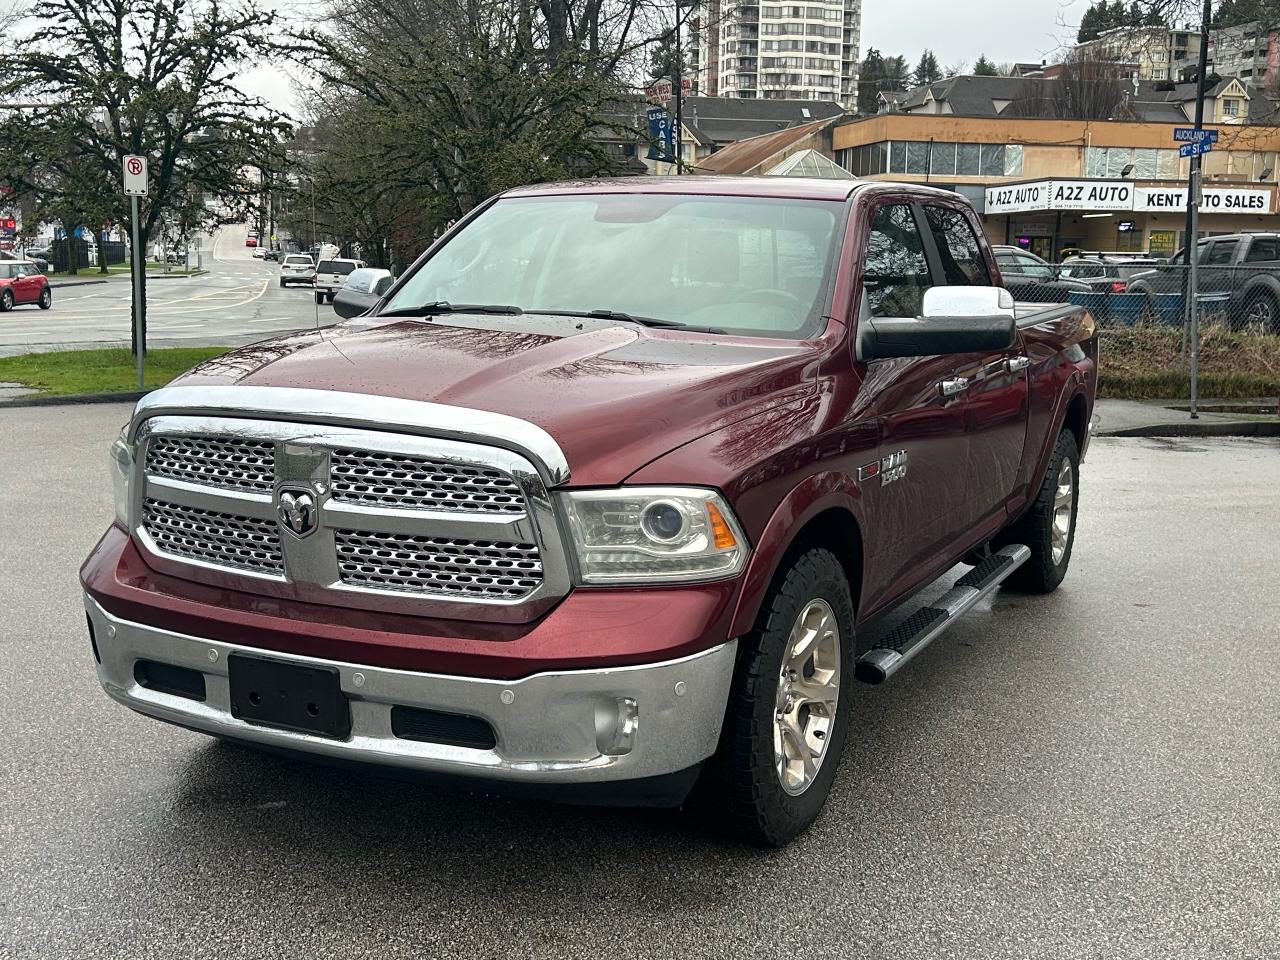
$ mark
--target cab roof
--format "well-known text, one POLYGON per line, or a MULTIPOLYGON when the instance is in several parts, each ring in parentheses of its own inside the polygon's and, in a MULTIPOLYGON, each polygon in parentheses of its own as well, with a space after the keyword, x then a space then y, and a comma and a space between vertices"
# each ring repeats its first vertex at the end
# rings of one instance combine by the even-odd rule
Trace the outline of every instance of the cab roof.
POLYGON ((507 197, 555 196, 579 194, 643 194, 727 196, 845 201, 856 193, 906 190, 922 196, 934 195, 956 199, 957 193, 919 184, 877 180, 839 180, 801 177, 695 175, 684 176, 646 176, 588 179, 537 184, 514 188, 501 195, 507 197))

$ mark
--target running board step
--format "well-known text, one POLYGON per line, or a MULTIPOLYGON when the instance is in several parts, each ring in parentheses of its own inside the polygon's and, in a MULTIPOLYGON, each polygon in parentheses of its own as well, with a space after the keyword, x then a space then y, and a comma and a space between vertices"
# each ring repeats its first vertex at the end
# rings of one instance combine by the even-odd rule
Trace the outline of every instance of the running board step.
POLYGON ((1023 545, 1009 545, 992 554, 956 581, 955 585, 935 603, 916 611, 882 638, 875 647, 863 654, 855 664, 855 676, 860 680, 872 685, 883 683, 935 639, 979 600, 992 593, 1031 556, 1029 548, 1023 545))

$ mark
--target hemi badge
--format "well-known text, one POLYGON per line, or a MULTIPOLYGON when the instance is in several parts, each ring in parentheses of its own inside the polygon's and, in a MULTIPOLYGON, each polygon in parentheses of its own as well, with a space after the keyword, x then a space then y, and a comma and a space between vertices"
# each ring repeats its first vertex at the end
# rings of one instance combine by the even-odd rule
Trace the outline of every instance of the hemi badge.
POLYGON ((857 478, 860 482, 869 480, 879 475, 881 467, 880 461, 874 461, 874 462, 858 468, 857 478))

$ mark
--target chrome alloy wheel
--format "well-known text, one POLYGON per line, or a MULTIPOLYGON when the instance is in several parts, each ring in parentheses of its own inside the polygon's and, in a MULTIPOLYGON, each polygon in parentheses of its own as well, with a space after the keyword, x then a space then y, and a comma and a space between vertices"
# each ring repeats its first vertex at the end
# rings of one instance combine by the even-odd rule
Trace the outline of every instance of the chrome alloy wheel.
POLYGON ((1061 563, 1066 552, 1070 536, 1073 517, 1073 505, 1075 494, 1074 476, 1071 461, 1064 457, 1060 467, 1054 501, 1051 532, 1051 555, 1055 566, 1061 563))
POLYGON ((784 652, 777 693, 774 729, 775 768, 783 789, 792 796, 803 794, 813 782, 825 757, 837 710, 840 684, 841 642, 839 627, 834 611, 827 601, 815 598, 805 605, 793 625, 784 652))

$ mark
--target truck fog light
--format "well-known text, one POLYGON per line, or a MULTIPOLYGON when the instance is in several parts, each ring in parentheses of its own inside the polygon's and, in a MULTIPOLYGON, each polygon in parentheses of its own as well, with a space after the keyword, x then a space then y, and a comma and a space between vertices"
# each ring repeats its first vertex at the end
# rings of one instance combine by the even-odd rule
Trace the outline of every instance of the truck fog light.
POLYGON ((613 698, 598 701, 595 711, 595 725, 598 749, 603 756, 620 756, 628 754, 633 749, 638 729, 638 704, 634 698, 613 698))

